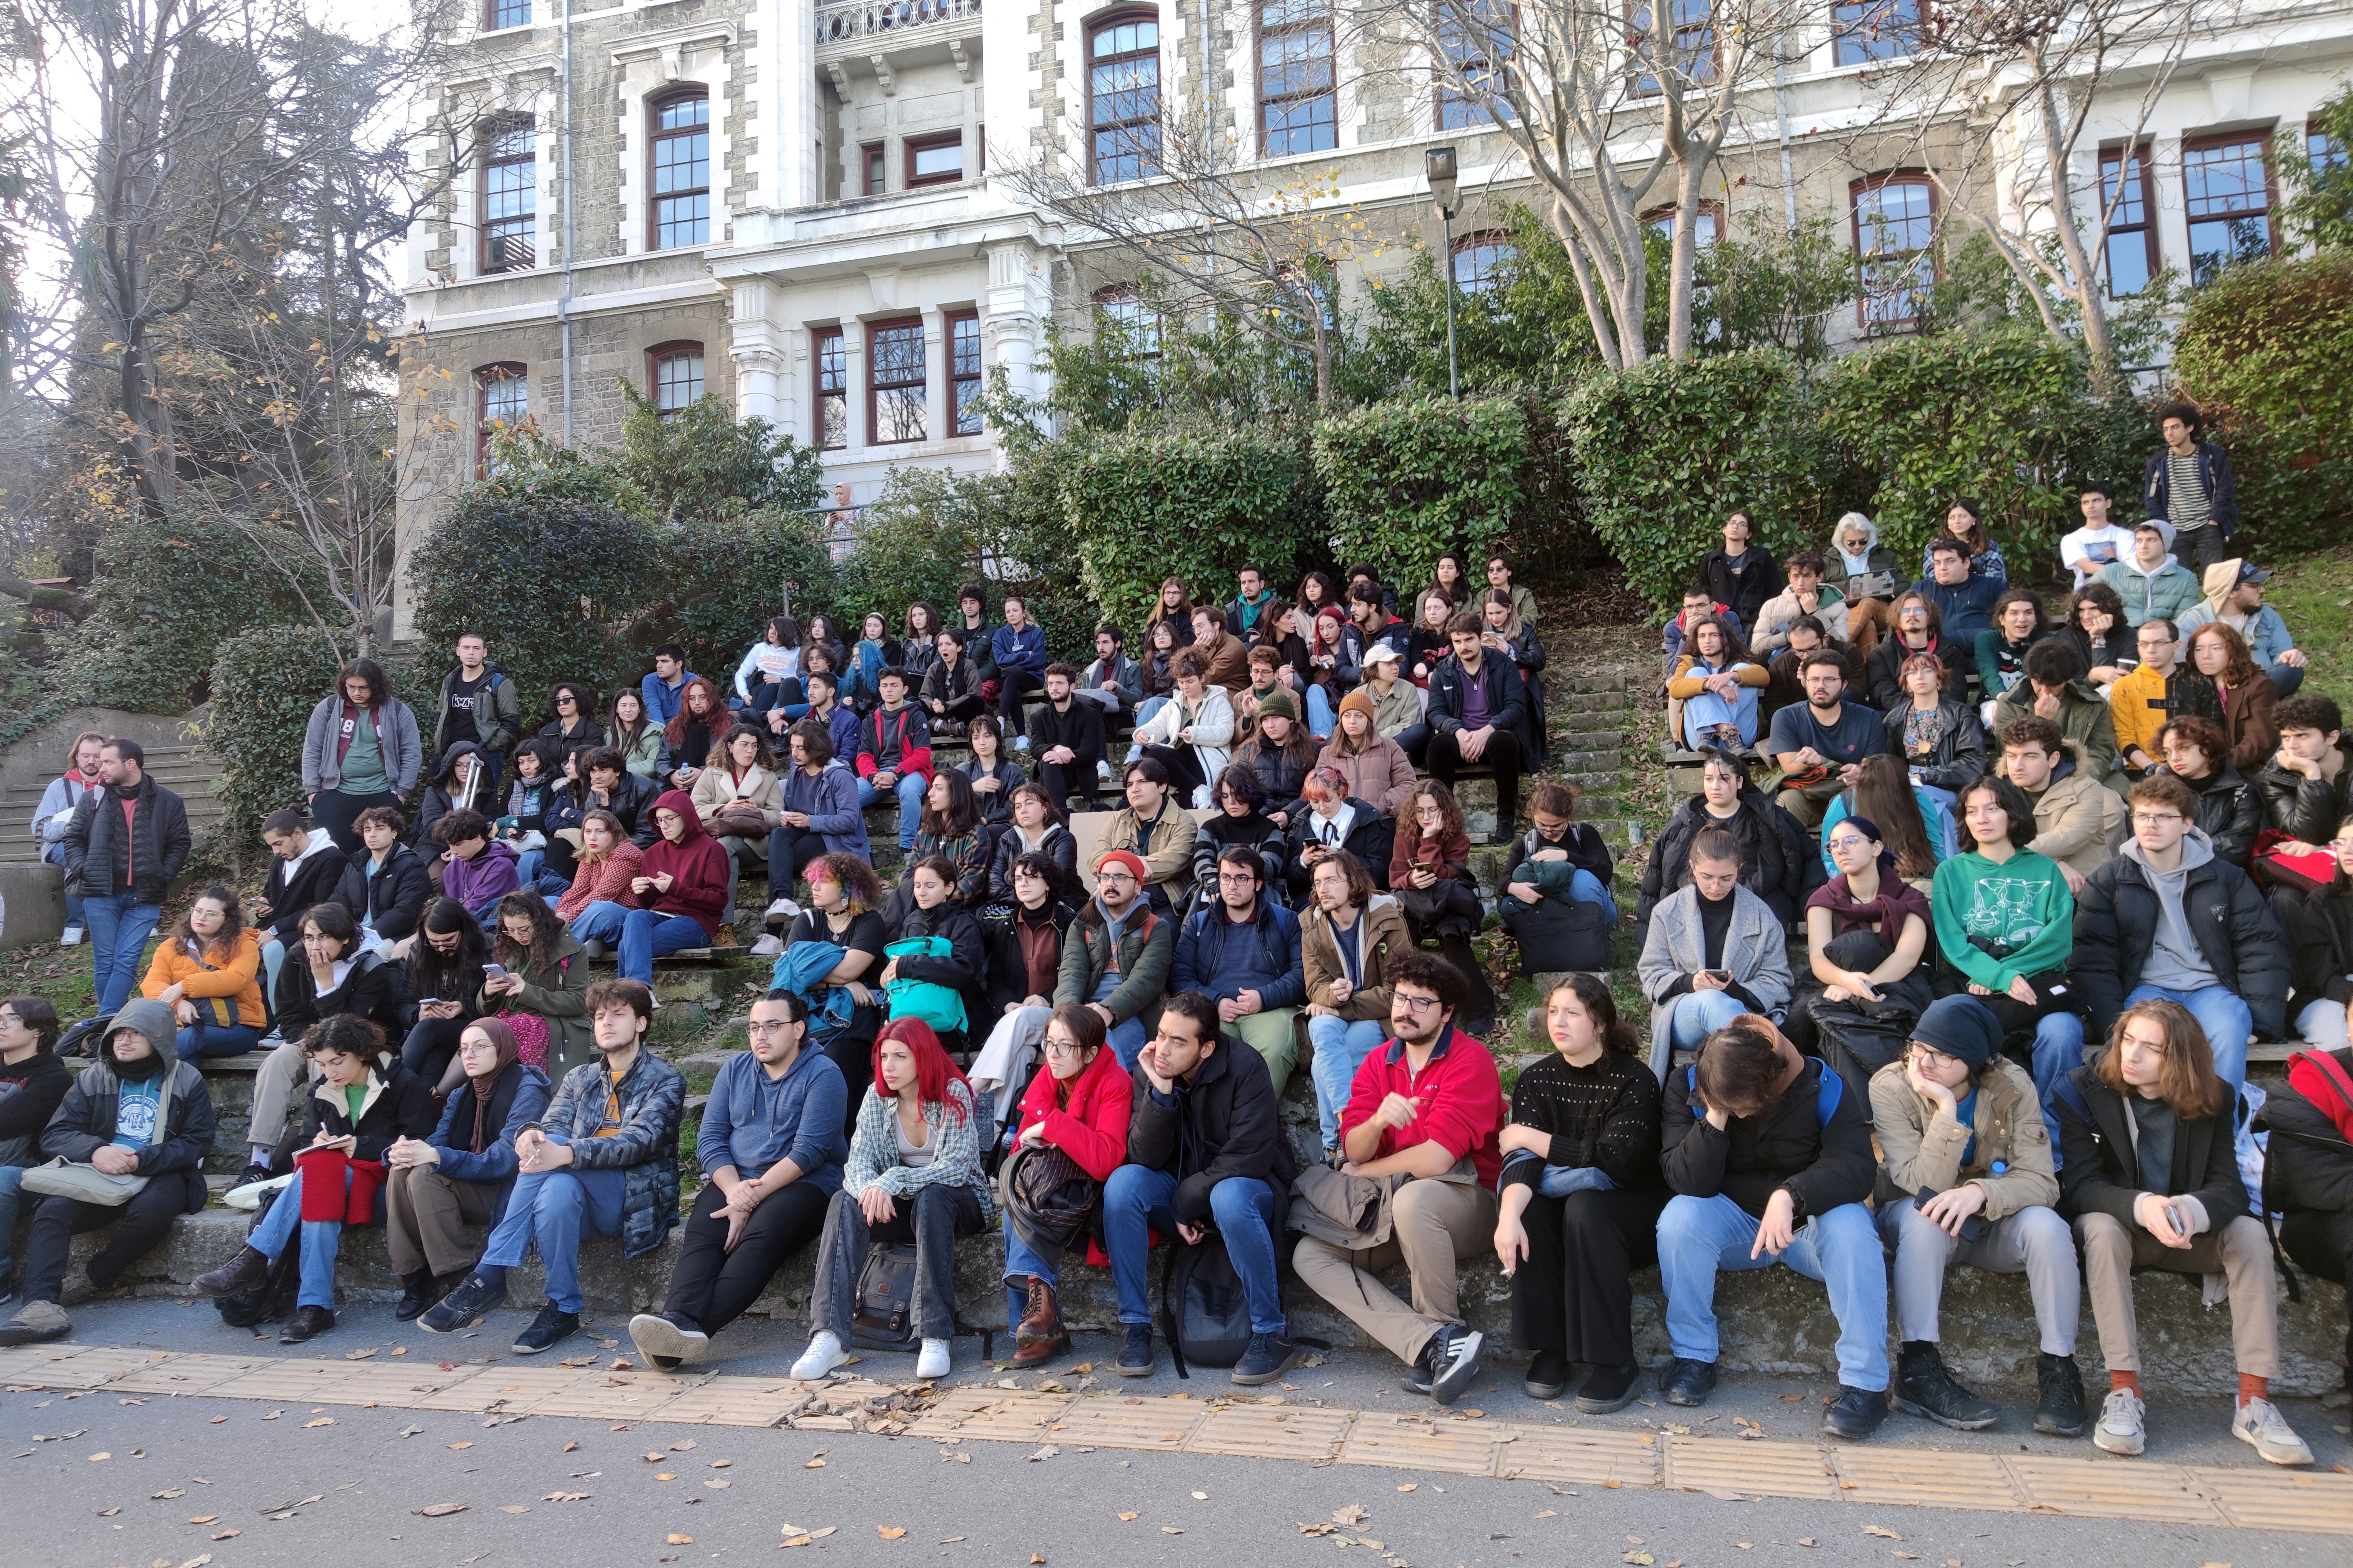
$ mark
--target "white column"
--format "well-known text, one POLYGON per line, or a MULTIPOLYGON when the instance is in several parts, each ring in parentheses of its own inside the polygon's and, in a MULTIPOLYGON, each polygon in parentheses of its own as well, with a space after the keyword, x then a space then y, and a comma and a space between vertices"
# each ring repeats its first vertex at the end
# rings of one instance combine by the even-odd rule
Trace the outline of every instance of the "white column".
POLYGON ((869 387, 863 322, 851 319, 842 321, 847 405, 846 449, 853 452, 869 446, 869 387))
POLYGON ((944 313, 937 306, 926 306, 922 309, 925 373, 925 440, 934 442, 952 432, 952 423, 949 412, 949 381, 944 313))

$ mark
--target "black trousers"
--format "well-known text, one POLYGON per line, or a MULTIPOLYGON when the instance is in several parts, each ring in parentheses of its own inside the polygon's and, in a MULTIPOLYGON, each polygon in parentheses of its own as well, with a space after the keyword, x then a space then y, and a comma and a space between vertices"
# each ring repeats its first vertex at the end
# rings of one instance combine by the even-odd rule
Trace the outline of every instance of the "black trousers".
POLYGON ((828 850, 822 835, 814 829, 781 825, 772 830, 768 841, 767 871, 768 890, 771 900, 788 894, 803 870, 828 850))
POLYGON ((861 1008, 850 1025, 824 1046, 825 1054, 835 1063, 849 1090, 845 1097, 844 1138, 853 1136, 865 1089, 875 1083, 872 1046, 881 1022, 872 1008, 861 1008))
POLYGON ((1081 795, 1092 805, 1097 796, 1100 785, 1096 756, 1079 755, 1068 764, 1032 761, 1032 766, 1039 782, 1059 807, 1073 794, 1081 795))
POLYGON ((754 1208, 733 1253, 724 1248, 729 1222, 723 1212, 726 1195, 714 1182, 703 1187, 681 1229, 681 1249, 665 1303, 664 1311, 683 1314, 708 1334, 714 1334, 746 1310, 766 1288, 776 1272, 793 1254, 823 1234, 829 1196, 812 1184, 797 1182, 770 1194, 754 1208))
POLYGON ((977 692, 944 700, 941 710, 933 714, 932 719, 934 723, 944 721, 965 723, 987 710, 987 702, 977 692))
POLYGON ((72 1237, 113 1226, 113 1233, 89 1262, 86 1270, 94 1288, 110 1289, 133 1263, 163 1241, 175 1218, 186 1210, 187 1191, 177 1173, 155 1179, 121 1206, 103 1205, 57 1195, 42 1195, 34 1215, 26 1257, 24 1300, 58 1302, 69 1262, 72 1237))
POLYGON ((1522 1217, 1529 1251, 1512 1279, 1514 1338, 1522 1350, 1555 1352, 1574 1362, 1613 1366, 1636 1365, 1631 1320, 1631 1272, 1656 1260, 1656 1225, 1667 1195, 1655 1191, 1583 1191, 1560 1198, 1534 1197, 1522 1217))
MULTIPOLYGON (((2353 1287, 2353 1214, 2297 1211, 2284 1215, 2278 1231, 2281 1247, 2292 1261, 2310 1274, 2353 1287)), ((2348 1381, 2353 1384, 2353 1321, 2348 1321, 2346 1341, 2348 1362, 2348 1381)))
POLYGON ((578 853, 568 840, 550 832, 546 837, 543 864, 544 872, 563 876, 568 879, 576 877, 578 867, 578 853))
POLYGON ((1008 748, 1014 737, 1024 732, 1022 721, 1023 700, 1024 693, 1043 690, 1042 676, 1025 670, 1001 671, 997 699, 999 715, 1005 726, 1005 737, 1008 748))
POLYGON ((1520 777, 1525 770, 1525 758, 1515 737, 1499 730, 1491 735, 1479 759, 1467 763, 1460 752, 1455 732, 1432 732, 1427 751, 1427 766, 1431 775, 1451 787, 1456 775, 1467 766, 1491 765, 1494 775, 1497 803, 1497 841, 1508 837, 1515 826, 1520 777))
POLYGON ((403 1067, 423 1078, 428 1085, 438 1087, 458 1050, 460 1038, 469 1020, 461 1017, 454 1019, 422 1018, 410 1030, 399 1051, 403 1067))
POLYGON ((1166 746, 1147 744, 1144 749, 1145 755, 1158 760, 1168 773, 1176 804, 1189 807, 1198 790, 1208 783, 1194 748, 1190 745, 1166 746))

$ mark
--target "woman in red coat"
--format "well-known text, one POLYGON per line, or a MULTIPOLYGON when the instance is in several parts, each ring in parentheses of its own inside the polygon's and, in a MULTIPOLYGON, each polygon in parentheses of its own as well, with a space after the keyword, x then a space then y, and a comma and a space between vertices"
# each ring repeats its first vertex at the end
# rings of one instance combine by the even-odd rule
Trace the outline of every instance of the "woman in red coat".
MULTIPOLYGON (((1055 1007, 1045 1031, 1044 1069, 1035 1074, 1020 1106, 1016 1147, 1059 1149, 1068 1154, 1099 1187, 1124 1161, 1132 1107, 1132 1080, 1113 1052, 1105 1051, 1106 1016, 1092 1006, 1071 1004, 1055 1007)), ((1059 1310, 1057 1284, 1061 1248, 1039 1237, 1025 1237, 1009 1214, 1005 1221, 1008 1323, 1015 1326, 1015 1366, 1035 1366, 1070 1350, 1070 1338, 1059 1310)))

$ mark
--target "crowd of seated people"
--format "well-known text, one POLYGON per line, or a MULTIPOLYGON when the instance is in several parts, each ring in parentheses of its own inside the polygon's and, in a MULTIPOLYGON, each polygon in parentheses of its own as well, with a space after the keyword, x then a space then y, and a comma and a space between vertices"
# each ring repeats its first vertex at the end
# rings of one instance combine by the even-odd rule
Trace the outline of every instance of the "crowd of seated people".
MULTIPOLYGON (((1118 1295, 1118 1375, 1155 1366, 1152 1247, 1222 1247, 1250 1318, 1233 1381, 1271 1383, 1299 1363, 1279 1265, 1401 1363, 1405 1389, 1450 1405, 1476 1383, 1487 1346, 1462 1310, 1460 1266, 1491 1247, 1508 1275, 1529 1394, 1611 1412, 1641 1394, 1630 1275, 1659 1266, 1672 1358, 1657 1383, 1667 1404, 1701 1405, 1716 1381, 1715 1275, 1779 1263, 1825 1285, 1839 1332, 1825 1434, 1866 1438, 1896 1409, 1961 1429, 2001 1419, 1938 1354, 1942 1277, 1956 1262, 2028 1276, 2038 1338, 2036 1427, 2137 1454, 2144 1439, 2131 1276, 2152 1267, 2224 1280, 2241 1380, 2231 1430, 2275 1464, 2312 1462, 2268 1394, 2278 1363, 2274 1256, 2240 1171, 2249 1048, 2298 1031, 2319 1049, 2275 1099, 2264 1186, 2299 1263, 2342 1280, 2353 1237, 2325 1075, 2353 1066, 2353 753, 2330 699, 2276 689, 2291 645, 2262 617, 2262 575, 2226 559, 2207 620, 2141 613, 2110 572, 2165 576, 2129 537, 2097 539, 2063 623, 2008 573, 1979 505, 1951 506, 1915 585, 1860 516, 1782 571, 1736 513, 1669 632, 1679 737, 1701 745, 1700 789, 1651 839, 1635 900, 1648 1049, 1608 988, 1617 867, 1568 784, 1542 779, 1545 651, 1507 556, 1444 555, 1401 619, 1372 571, 1310 574, 1289 599, 1252 570, 1225 604, 1167 582, 1134 659, 1117 626, 1062 663, 1018 596, 865 617, 847 647, 825 617, 772 619, 724 691, 670 645, 609 707, 565 682, 535 734, 478 636, 463 639, 425 752, 382 669, 355 660, 312 719, 309 809, 272 816, 264 899, 201 892, 75 1070, 56 1058, 57 1013, 30 996, 0 1003, 0 1243, 33 1211, 23 1289, 0 1343, 48 1340, 195 1205, 216 1132, 200 1060, 262 1047, 243 1178, 262 1207, 244 1245, 195 1287, 227 1306, 290 1280, 287 1344, 331 1332, 341 1228, 386 1223, 406 1321, 459 1333, 507 1304, 510 1275, 536 1247, 545 1286, 512 1351, 544 1352, 581 1328, 583 1240, 607 1236, 635 1258, 678 1241, 663 1305, 628 1323, 646 1365, 699 1364, 792 1256, 816 1249, 799 1378, 825 1377, 866 1342, 860 1279, 878 1242, 913 1258, 903 1344, 926 1379, 950 1368, 959 1242, 996 1231, 1018 1366, 1071 1353, 1059 1296, 1071 1260, 1107 1263, 1118 1295), (733 940, 744 879, 765 884, 772 973, 701 1113, 691 1203, 678 1167, 685 1080, 649 1047, 657 960, 733 940), (1546 1054, 1505 1095, 1488 1036, 1499 1004, 1472 940, 1494 912, 1529 973, 1568 972, 1543 998, 1546 1054), (150 1182, 120 1208, 25 1182, 51 1155, 150 1182), (1503 870, 1484 887, 1455 781, 1492 776, 1503 870), (1304 1050, 1323 1159, 1302 1168, 1275 1112, 1304 1050), (2111 1384, 2094 1415, 2073 1357, 2085 1280, 2111 1384), (895 816, 904 864, 887 879, 873 866, 865 811, 895 816), (70 1237, 111 1227, 107 1245, 69 1278, 70 1237)), ((137 913, 151 836, 174 826, 111 741, 59 841, 91 926, 137 913)))

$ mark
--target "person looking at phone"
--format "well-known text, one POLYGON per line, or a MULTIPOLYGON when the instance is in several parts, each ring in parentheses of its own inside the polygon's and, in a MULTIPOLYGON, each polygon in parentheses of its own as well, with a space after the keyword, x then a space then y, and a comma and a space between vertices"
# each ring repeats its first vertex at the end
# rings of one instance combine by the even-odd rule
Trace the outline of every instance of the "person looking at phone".
POLYGON ((1745 1013, 1778 1016, 1786 1009, 1792 990, 1783 923, 1767 902, 1741 884, 1741 847, 1730 830, 1712 825, 1689 840, 1689 880, 1653 910, 1637 967, 1638 981, 1652 1003, 1651 1067, 1663 1080, 1674 1048, 1691 1049, 1745 1013))
POLYGON ((2071 1219, 2083 1251, 2084 1276, 2111 1386, 2093 1434, 2095 1446, 2110 1454, 2139 1455, 2146 1442, 2132 1274, 2150 1268, 2195 1276, 2225 1277, 2239 1387, 2231 1431, 2274 1465, 2310 1466, 2314 1456, 2268 1398, 2268 1382, 2278 1373, 2277 1275, 2264 1223, 2251 1212, 2234 1147, 2235 1095, 2217 1073, 2205 1036, 2191 1011, 2175 1001, 2150 1000, 2128 1005, 2117 1016, 2099 1061, 2069 1072, 2056 1097, 2061 1163, 2061 1212, 2071 1219))
POLYGON ((2080 1435, 2085 1421, 2084 1392, 2073 1354, 2081 1314, 2081 1289, 2072 1234, 2054 1208, 2059 1192, 2052 1150, 2031 1075, 2001 1055, 2001 1024, 1982 1002, 1963 994, 1936 1000, 1918 1017, 1905 1056, 1880 1068, 1870 1081, 1870 1099, 1881 1152, 1877 1209, 1881 1234, 1895 1255, 1894 1286, 1900 1346, 1894 1400, 1897 1408, 1957 1429, 1974 1430, 1996 1424, 2000 1407, 1962 1387, 1945 1366, 1938 1348, 1940 1304, 1946 1268, 1957 1262, 2028 1277, 2039 1337, 2037 1431, 2068 1437, 2080 1435))

